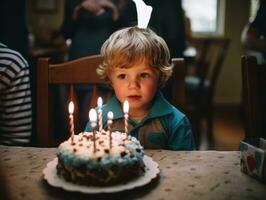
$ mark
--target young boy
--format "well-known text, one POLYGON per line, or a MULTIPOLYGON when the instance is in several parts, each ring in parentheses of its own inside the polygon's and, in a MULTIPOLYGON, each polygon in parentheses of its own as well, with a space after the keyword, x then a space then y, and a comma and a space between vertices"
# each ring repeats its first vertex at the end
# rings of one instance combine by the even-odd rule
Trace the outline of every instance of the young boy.
MULTIPOLYGON (((194 150, 193 135, 191 129, 190 124, 186 116, 169 103, 162 95, 158 88, 163 86, 171 75, 172 71, 172 66, 169 62, 170 58, 169 50, 164 40, 151 30, 149 28, 143 29, 136 27, 130 27, 114 32, 104 44, 101 49, 101 53, 104 58, 103 64, 97 70, 98 74, 110 84, 114 91, 115 95, 103 107, 103 125, 106 130, 107 122, 106 116, 108 111, 114 112, 114 116, 112 130, 124 132, 125 127, 124 122, 124 114, 122 110, 123 101, 128 100, 129 104, 129 117, 128 124, 129 134, 137 138, 145 149, 194 150)), ((89 122, 84 130, 91 131, 89 122)))

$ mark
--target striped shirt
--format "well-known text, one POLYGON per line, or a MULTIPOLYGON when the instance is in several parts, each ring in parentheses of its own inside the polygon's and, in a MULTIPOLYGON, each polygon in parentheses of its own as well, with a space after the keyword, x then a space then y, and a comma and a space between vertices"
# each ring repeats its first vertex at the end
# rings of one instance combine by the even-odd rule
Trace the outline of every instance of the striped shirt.
POLYGON ((26 145, 30 143, 30 138, 32 131, 32 105, 30 85, 29 71, 29 67, 27 61, 23 58, 21 54, 15 51, 10 49, 6 46, 0 42, 0 143, 10 145, 26 145))

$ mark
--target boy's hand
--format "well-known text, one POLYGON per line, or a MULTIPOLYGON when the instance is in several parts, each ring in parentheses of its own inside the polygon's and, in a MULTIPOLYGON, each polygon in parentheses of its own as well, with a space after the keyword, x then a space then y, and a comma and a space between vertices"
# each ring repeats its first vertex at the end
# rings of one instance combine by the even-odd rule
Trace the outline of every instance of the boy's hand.
POLYGON ((114 3, 110 0, 83 0, 79 5, 75 7, 73 15, 73 19, 76 20, 78 19, 81 11, 84 10, 89 12, 96 16, 102 14, 105 10, 109 10, 112 14, 112 17, 115 22, 117 20, 119 16, 119 12, 118 9, 114 3))

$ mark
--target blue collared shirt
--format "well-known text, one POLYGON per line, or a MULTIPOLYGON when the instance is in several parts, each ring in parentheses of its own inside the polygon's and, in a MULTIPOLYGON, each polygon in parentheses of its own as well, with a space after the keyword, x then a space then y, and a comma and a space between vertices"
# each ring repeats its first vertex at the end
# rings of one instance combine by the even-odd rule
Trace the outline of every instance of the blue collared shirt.
MULTIPOLYGON (((140 122, 135 122, 129 118, 128 122, 128 126, 129 134, 137 138, 145 149, 158 149, 181 150, 194 150, 194 143, 192 130, 188 119, 183 113, 178 110, 166 100, 160 92, 158 92, 155 98, 152 106, 150 111, 147 116, 143 118, 140 122)), ((114 114, 112 127, 112 131, 117 131, 124 132, 125 128, 124 114, 122 110, 121 105, 117 98, 114 96, 102 107, 103 113, 103 128, 107 130, 107 113, 111 110, 114 114)), ((90 123, 87 123, 85 131, 91 131, 90 123)))

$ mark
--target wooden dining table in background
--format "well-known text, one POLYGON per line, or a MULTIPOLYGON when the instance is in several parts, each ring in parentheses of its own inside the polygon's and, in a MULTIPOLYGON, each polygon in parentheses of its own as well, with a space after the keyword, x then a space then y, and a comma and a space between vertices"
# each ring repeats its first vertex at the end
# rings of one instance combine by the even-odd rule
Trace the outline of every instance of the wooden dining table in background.
POLYGON ((1 185, 5 187, 10 199, 15 200, 25 199, 30 200, 44 200, 99 199, 140 199, 155 200, 184 199, 189 200, 198 199, 213 199, 217 200, 222 199, 265 199, 266 193, 266 185, 248 176, 240 171, 240 151, 179 151, 157 150, 145 150, 146 155, 152 157, 153 160, 158 163, 160 170, 159 176, 148 184, 144 186, 116 193, 100 194, 87 194, 76 192, 72 192, 50 186, 43 178, 42 172, 48 162, 52 160, 56 157, 57 149, 53 148, 15 147, 11 147, 0 145, 0 164, 4 181, 1 185))

